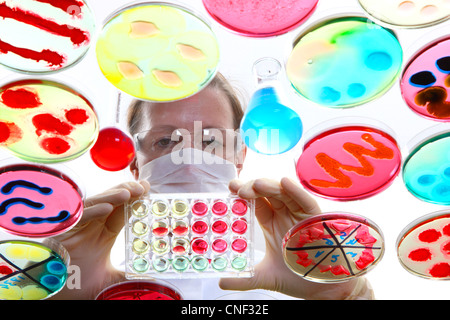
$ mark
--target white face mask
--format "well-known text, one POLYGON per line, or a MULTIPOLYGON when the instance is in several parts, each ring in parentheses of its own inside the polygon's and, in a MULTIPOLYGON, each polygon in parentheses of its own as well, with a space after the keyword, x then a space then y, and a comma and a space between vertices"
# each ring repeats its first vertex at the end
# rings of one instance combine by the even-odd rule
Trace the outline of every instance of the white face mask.
POLYGON ((204 151, 193 148, 188 148, 162 156, 143 165, 139 172, 139 180, 147 180, 150 184, 150 193, 193 193, 208 192, 229 193, 228 185, 231 180, 237 178, 237 170, 235 164, 204 151))

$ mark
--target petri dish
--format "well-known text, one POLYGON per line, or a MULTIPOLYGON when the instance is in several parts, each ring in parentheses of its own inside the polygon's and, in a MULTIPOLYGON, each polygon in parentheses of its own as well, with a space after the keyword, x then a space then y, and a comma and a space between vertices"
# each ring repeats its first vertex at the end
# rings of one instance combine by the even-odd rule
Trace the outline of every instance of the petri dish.
POLYGON ((422 278, 440 280, 446 280, 450 279, 450 210, 442 210, 421 217, 415 220, 405 227, 399 235, 396 245, 398 258, 401 265, 410 273, 422 278))
POLYGON ((375 195, 381 192, 391 185, 400 172, 402 159, 400 150, 396 141, 385 126, 369 119, 347 118, 342 118, 325 122, 312 129, 303 147, 303 151, 296 164, 296 173, 302 185, 309 191, 314 194, 328 199, 340 201, 349 201, 367 198, 375 195))
POLYGON ((32 162, 45 163, 56 163, 74 159, 85 153, 95 142, 98 136, 99 128, 97 116, 93 106, 87 98, 74 89, 59 82, 50 80, 28 79, 23 79, 4 84, 0 89, 0 146, 19 158, 32 162))
POLYGON ((450 127, 443 125, 438 125, 424 130, 411 140, 409 144, 409 152, 404 160, 402 177, 405 186, 409 192, 417 198, 426 202, 442 205, 450 205, 450 166, 448 162, 448 151, 450 147, 450 127))
POLYGON ((448 96, 450 92, 450 37, 446 36, 432 41, 428 43, 415 53, 406 65, 400 81, 401 94, 408 107, 417 114, 427 119, 443 122, 450 121, 450 102, 448 102, 448 96))
POLYGON ((178 289, 167 283, 160 281, 136 280, 131 281, 127 281, 115 284, 108 287, 101 291, 96 298, 96 300, 183 300, 182 295, 178 289))
POLYGON ((291 270, 306 280, 324 283, 334 283, 346 281, 365 274, 381 260, 384 253, 384 240, 381 230, 371 221, 361 216, 343 212, 326 213, 306 219, 296 225, 287 232, 282 243, 284 261, 291 270))
POLYGON ((43 243, 38 242, 17 240, 0 241, 0 299, 5 300, 43 300, 55 295, 64 287, 67 279, 67 269, 70 261, 67 251, 58 243, 51 239, 46 239, 43 243))
POLYGON ((0 64, 15 71, 27 73, 48 73, 63 70, 81 61, 89 49, 95 34, 95 19, 86 2, 82 0, 56 1, 49 0, 11 0, 0 3, 0 33, 3 37, 0 41, 0 64))
POLYGON ((314 24, 299 35, 294 42, 291 52, 286 63, 286 74, 293 88, 303 97, 317 104, 332 108, 346 108, 360 105, 375 99, 383 94, 393 85, 401 71, 403 56, 403 50, 395 34, 390 30, 369 22, 366 17, 354 16, 341 16, 339 17, 330 17, 314 24))
POLYGON ((206 86, 216 73, 220 53, 218 44, 215 35, 207 23, 190 9, 177 5, 164 2, 150 2, 128 6, 113 13, 104 25, 96 44, 96 55, 98 64, 105 78, 119 90, 139 99, 153 101, 170 101, 182 99, 194 94, 206 86))
POLYGON ((409 1, 373 0, 359 0, 361 7, 373 18, 383 23, 397 27, 412 28, 418 28, 427 27, 441 23, 449 19, 450 15, 450 3, 445 0, 413 0, 409 1))
POLYGON ((83 213, 83 193, 72 174, 65 174, 70 171, 66 168, 62 171, 42 165, 37 165, 25 163, 8 163, 11 161, 4 161, 0 168, 0 228, 7 233, 20 236, 34 238, 40 238, 58 235, 67 231, 77 224, 83 213))
POLYGON ((229 30, 243 36, 256 37, 267 37, 281 35, 299 26, 311 16, 315 10, 318 0, 302 0, 298 1, 280 0, 275 3, 270 0, 238 0, 232 1, 210 0, 203 0, 203 4, 208 13, 220 24, 229 30))

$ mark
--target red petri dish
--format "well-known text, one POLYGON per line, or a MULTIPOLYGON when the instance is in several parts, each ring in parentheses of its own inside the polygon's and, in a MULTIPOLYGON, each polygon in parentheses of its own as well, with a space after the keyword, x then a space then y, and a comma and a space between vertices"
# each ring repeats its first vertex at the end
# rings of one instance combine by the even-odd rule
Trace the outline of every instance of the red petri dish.
POLYGON ((213 241, 211 246, 213 251, 217 253, 223 253, 228 249, 228 245, 227 241, 221 238, 218 238, 213 241))
POLYGON ((182 295, 173 287, 161 283, 148 281, 131 281, 115 284, 103 290, 96 298, 96 300, 183 300, 182 295))
POLYGON ((243 253, 247 248, 247 242, 245 239, 241 238, 237 238, 232 242, 231 246, 233 250, 234 251, 239 253, 243 253))
POLYGON ((192 207, 192 213, 197 216, 203 216, 207 214, 208 210, 208 205, 204 202, 200 200, 197 201, 196 200, 192 207))
POLYGON ((240 234, 244 234, 247 230, 248 226, 246 220, 244 219, 236 219, 232 224, 231 228, 234 233, 240 234))
POLYGON ((248 206, 246 201, 241 199, 234 201, 231 211, 232 209, 233 214, 240 216, 242 216, 246 214, 248 209, 248 206))
POLYGON ((226 221, 220 219, 215 221, 214 221, 211 227, 212 231, 217 234, 223 235, 224 234, 228 231, 228 225, 226 221))
POLYGON ((197 238, 193 240, 191 244, 192 251, 198 254, 205 254, 208 250, 208 246, 209 248, 208 242, 201 238, 197 238))
POLYGON ((226 215, 228 211, 228 207, 226 203, 224 201, 220 200, 216 200, 212 207, 212 210, 213 214, 221 216, 226 215))

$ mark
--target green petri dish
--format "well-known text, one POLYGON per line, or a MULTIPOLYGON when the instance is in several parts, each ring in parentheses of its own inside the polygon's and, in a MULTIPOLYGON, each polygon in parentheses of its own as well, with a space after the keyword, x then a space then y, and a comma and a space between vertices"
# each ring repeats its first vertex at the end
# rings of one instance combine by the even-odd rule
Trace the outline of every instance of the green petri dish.
POLYGON ((164 257, 155 257, 157 258, 153 259, 153 269, 158 272, 164 272, 169 268, 170 264, 169 260, 164 257))
POLYGON ((212 261, 211 264, 214 270, 218 271, 222 271, 226 269, 228 264, 228 261, 226 257, 222 256, 217 256, 219 257, 215 257, 212 261))
POLYGON ((139 273, 143 273, 147 271, 149 269, 150 265, 149 261, 143 257, 139 257, 141 256, 137 257, 133 260, 132 269, 139 273))
POLYGON ((247 265, 247 258, 243 256, 235 256, 231 262, 231 264, 232 268, 236 270, 241 271, 245 269, 247 265))
POLYGON ((177 256, 179 257, 175 257, 172 261, 172 265, 174 270, 179 272, 183 272, 187 270, 189 267, 189 263, 190 265, 189 259, 184 256, 177 256))
POLYGON ((194 256, 191 262, 193 269, 199 272, 203 272, 204 271, 208 268, 209 264, 208 260, 206 257, 202 256, 194 256))

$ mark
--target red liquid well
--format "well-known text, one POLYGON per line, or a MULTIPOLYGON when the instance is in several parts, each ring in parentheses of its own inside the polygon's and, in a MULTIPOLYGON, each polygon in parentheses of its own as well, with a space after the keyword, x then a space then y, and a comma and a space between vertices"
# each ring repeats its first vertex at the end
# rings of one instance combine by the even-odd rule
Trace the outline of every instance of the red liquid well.
POLYGON ((112 286, 104 290, 95 300, 182 300, 181 294, 170 288, 160 284, 147 282, 130 282, 128 283, 124 283, 112 286))

